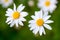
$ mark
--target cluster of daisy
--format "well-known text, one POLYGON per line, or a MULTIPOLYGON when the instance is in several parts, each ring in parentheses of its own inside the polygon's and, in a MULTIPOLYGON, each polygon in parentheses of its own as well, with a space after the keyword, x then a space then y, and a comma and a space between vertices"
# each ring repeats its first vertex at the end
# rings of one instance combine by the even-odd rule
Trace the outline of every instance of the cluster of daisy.
MULTIPOLYGON (((36 11, 34 16, 33 14, 31 17, 32 19, 34 19, 29 21, 29 25, 27 25, 31 28, 29 29, 32 30, 35 35, 38 33, 41 35, 44 34, 46 34, 44 28, 46 28, 50 30, 52 30, 51 26, 47 24, 53 23, 53 21, 48 19, 52 16, 48 14, 50 12, 51 13, 55 10, 57 6, 56 7, 57 1, 58 0, 38 0, 38 7, 42 9, 40 11, 36 11)), ((24 4, 20 4, 17 8, 16 6, 15 3, 13 9, 9 8, 7 10, 5 16, 7 16, 6 24, 7 23, 11 26, 9 27, 13 27, 15 25, 17 28, 19 25, 24 26, 23 22, 27 20, 23 17, 25 17, 29 14, 26 12, 22 10, 26 7, 22 5, 24 4)), ((13 3, 13 0, 0 0, 0 4, 3 4, 3 7, 7 7, 8 6, 12 3, 13 3)), ((34 4, 31 0, 29 3, 29 5, 31 1, 31 3, 30 7, 31 6, 34 4)))
POLYGON ((52 30, 51 26, 47 24, 53 23, 54 21, 48 19, 52 16, 47 14, 50 12, 51 13, 55 10, 57 6, 56 7, 57 1, 58 0, 38 0, 38 6, 41 10, 40 11, 36 11, 35 13, 36 14, 31 16, 33 20, 31 20, 29 21, 30 25, 29 23, 30 30, 32 30, 35 35, 39 33, 41 37, 42 33, 43 34, 45 35, 46 33, 44 29, 44 27, 48 29, 48 30, 52 30))

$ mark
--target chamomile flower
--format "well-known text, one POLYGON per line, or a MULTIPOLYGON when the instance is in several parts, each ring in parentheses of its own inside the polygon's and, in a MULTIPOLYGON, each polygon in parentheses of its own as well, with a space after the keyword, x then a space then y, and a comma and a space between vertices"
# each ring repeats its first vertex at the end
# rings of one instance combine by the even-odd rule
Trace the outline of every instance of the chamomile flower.
POLYGON ((6 8, 6 7, 10 6, 13 2, 13 0, 0 0, 0 4, 2 4, 2 6, 6 8))
POLYGON ((47 25, 50 23, 54 23, 53 22, 52 20, 47 20, 52 16, 48 15, 44 16, 43 11, 42 13, 42 9, 41 11, 35 12, 35 17, 34 15, 30 16, 34 19, 29 21, 30 25, 29 23, 30 30, 32 30, 35 35, 38 33, 41 35, 44 34, 46 34, 44 28, 44 27, 48 29, 48 30, 52 30, 51 26, 47 25))
POLYGON ((17 9, 16 10, 16 5, 14 3, 14 9, 7 8, 9 9, 5 12, 7 13, 6 16, 8 16, 6 23, 10 24, 10 27, 14 26, 15 24, 17 28, 18 26, 18 24, 22 26, 23 26, 23 23, 22 22, 27 20, 24 18, 24 17, 28 15, 28 13, 23 11, 22 10, 26 7, 22 5, 24 4, 19 5, 17 9))
POLYGON ((44 11, 50 12, 51 13, 55 10, 57 6, 55 5, 58 3, 57 0, 39 0, 38 5, 38 7, 42 9, 44 11))
POLYGON ((28 3, 28 4, 30 7, 34 6, 34 1, 33 0, 29 0, 28 3))

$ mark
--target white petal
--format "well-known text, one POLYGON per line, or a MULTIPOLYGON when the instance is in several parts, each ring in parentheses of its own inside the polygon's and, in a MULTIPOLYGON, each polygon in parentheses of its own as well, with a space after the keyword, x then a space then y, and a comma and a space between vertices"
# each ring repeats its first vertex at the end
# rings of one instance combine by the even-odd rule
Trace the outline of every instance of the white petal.
POLYGON ((16 27, 18 27, 18 21, 16 24, 16 27))
POLYGON ((37 27, 33 25, 34 26, 31 26, 30 30, 33 30, 37 27))
POLYGON ((13 19, 9 17, 8 16, 6 23, 10 21, 11 20, 13 19))
POLYGON ((26 21, 26 19, 25 18, 21 18, 18 20, 22 21, 26 21))
POLYGON ((15 23, 13 21, 10 25, 10 27, 13 27, 15 23))
POLYGON ((21 26, 25 26, 24 25, 20 20, 19 23, 21 26))
POLYGON ((43 30, 44 36, 46 34, 45 29, 44 31, 44 27, 43 30))
POLYGON ((22 4, 18 6, 17 11, 21 12, 21 11, 26 7, 22 5, 24 4, 22 4))
POLYGON ((12 20, 11 20, 7 23, 10 24, 14 21, 12 20))
POLYGON ((48 20, 44 23, 53 23, 53 21, 52 20, 48 20))
POLYGON ((41 37, 42 36, 43 30, 43 26, 42 25, 39 29, 39 33, 41 37))
POLYGON ((36 20, 37 18, 37 16, 36 18, 33 14, 31 17, 36 20))
POLYGON ((28 27, 31 27, 31 25, 28 25, 28 27))
POLYGON ((49 11, 50 9, 50 13, 52 13, 57 7, 57 6, 53 4, 51 5, 49 11), (51 6, 52 6, 52 7, 51 8, 51 6))
POLYGON ((11 16, 13 12, 13 10, 9 8, 8 9, 6 12, 5 16, 11 16))
POLYGON ((11 15, 9 14, 5 14, 5 16, 7 16, 11 17, 11 15))
POLYGON ((38 17, 39 17, 39 11, 37 12, 35 12, 35 16, 38 17))
POLYGON ((9 12, 13 12, 14 11, 10 8, 9 7, 7 11, 9 12))
POLYGON ((28 13, 26 12, 22 12, 20 13, 22 17, 24 17, 28 15, 28 13))
POLYGON ((51 1, 53 4, 57 4, 59 2, 57 0, 53 0, 51 1))
POLYGON ((16 5, 14 3, 14 11, 16 11, 16 5))
POLYGON ((50 16, 46 16, 42 19, 45 21, 46 21, 52 16, 48 15, 50 16))
POLYGON ((14 21, 16 25, 17 28, 18 26, 18 20, 14 20, 14 21))
POLYGON ((36 17, 42 18, 42 13, 43 15, 42 10, 39 10, 41 11, 35 12, 36 17))
POLYGON ((29 23, 35 23, 35 21, 34 20, 30 20, 29 23))
POLYGON ((28 25, 30 28, 33 27, 37 27, 35 23, 32 23, 28 25))
POLYGON ((44 12, 48 12, 49 10, 50 9, 44 6, 42 9, 44 12))
POLYGON ((38 13, 39 17, 42 18, 43 14, 42 10, 41 9, 38 13))
POLYGON ((37 26, 33 31, 34 34, 36 35, 38 33, 39 29, 37 26))
POLYGON ((48 12, 44 12, 44 16, 42 17, 44 17, 48 16, 48 12))
POLYGON ((27 26, 29 27, 33 27, 35 25, 32 23, 27 26))
POLYGON ((38 7, 41 8, 43 7, 43 4, 44 0, 42 1, 43 0, 38 0, 38 7))
POLYGON ((51 26, 47 25, 49 24, 44 24, 44 27, 50 30, 52 30, 51 26))
POLYGON ((34 30, 37 26, 34 24, 30 24, 30 30, 34 30))
POLYGON ((38 2, 38 6, 40 9, 42 5, 41 2, 38 2))

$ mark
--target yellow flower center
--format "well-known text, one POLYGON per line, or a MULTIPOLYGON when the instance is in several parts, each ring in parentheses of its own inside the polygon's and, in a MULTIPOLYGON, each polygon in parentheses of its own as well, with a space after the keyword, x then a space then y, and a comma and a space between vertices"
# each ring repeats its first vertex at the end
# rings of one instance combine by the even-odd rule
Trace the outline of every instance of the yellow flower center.
POLYGON ((8 2, 10 0, 5 0, 3 1, 8 2))
POLYGON ((43 19, 38 19, 36 22, 37 26, 42 26, 44 23, 43 19))
POLYGON ((13 19, 18 19, 20 17, 20 13, 17 11, 15 11, 12 16, 13 16, 13 19))
POLYGON ((45 6, 48 6, 46 7, 50 6, 50 1, 46 1, 45 4, 45 6))

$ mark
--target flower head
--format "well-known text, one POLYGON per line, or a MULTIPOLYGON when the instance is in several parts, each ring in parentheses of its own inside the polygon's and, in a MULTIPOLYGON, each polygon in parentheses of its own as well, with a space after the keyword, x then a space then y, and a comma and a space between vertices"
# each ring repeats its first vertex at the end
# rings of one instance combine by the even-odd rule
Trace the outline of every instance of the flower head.
POLYGON ((57 6, 56 7, 57 1, 58 0, 39 0, 38 5, 38 7, 42 9, 43 11, 52 13, 56 8, 57 6))
POLYGON ((44 27, 50 30, 52 30, 51 26, 47 25, 50 23, 53 23, 53 21, 48 19, 52 16, 44 14, 43 15, 42 9, 41 11, 35 12, 35 17, 34 15, 30 16, 34 19, 29 21, 30 25, 29 23, 30 30, 32 30, 34 34, 40 33, 38 34, 42 35, 43 34, 41 33, 46 34, 44 28, 44 27))
POLYGON ((13 3, 13 0, 0 0, 0 4, 2 4, 2 6, 6 8, 7 7, 13 3))
POLYGON ((16 5, 14 3, 14 9, 7 8, 9 9, 5 12, 7 13, 6 16, 8 16, 6 23, 10 24, 10 27, 14 26, 15 23, 16 27, 18 27, 18 24, 22 26, 23 26, 23 25, 22 21, 26 21, 26 19, 24 17, 28 15, 28 13, 23 11, 22 10, 26 7, 22 5, 24 4, 19 5, 17 9, 16 10, 16 5))

